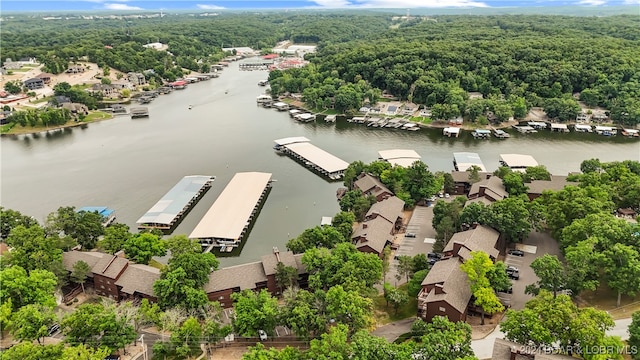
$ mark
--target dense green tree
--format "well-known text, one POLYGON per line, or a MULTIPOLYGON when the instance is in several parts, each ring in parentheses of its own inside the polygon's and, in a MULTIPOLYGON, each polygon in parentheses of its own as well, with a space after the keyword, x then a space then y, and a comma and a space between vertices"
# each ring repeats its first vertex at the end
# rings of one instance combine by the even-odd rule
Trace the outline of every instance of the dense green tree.
POLYGON ((296 238, 289 240, 287 244, 287 248, 295 253, 304 253, 307 249, 319 247, 332 248, 339 243, 345 242, 345 239, 342 233, 332 226, 315 226, 317 227, 307 229, 296 238))
POLYGON ((521 242, 526 238, 532 229, 533 223, 528 208, 528 202, 524 199, 527 197, 509 197, 494 203, 490 206, 490 216, 489 225, 499 231, 508 240, 512 242, 521 242))
POLYGON ((85 292, 84 284, 89 274, 91 274, 91 267, 85 262, 81 260, 77 262, 73 265, 73 270, 70 275, 71 280, 75 283, 81 285, 83 293, 85 292))
POLYGON ((17 211, 10 209, 6 209, 0 206, 0 235, 4 240, 8 236, 12 229, 22 224, 25 228, 29 228, 33 226, 39 224, 35 218, 25 215, 24 215, 17 211))
POLYGON ((57 284, 56 276, 48 270, 32 270, 28 275, 26 270, 19 266, 12 266, 7 268, 0 270, 0 301, 3 303, 10 300, 14 310, 16 310, 26 305, 32 304, 41 305, 52 308, 56 306, 56 301, 53 294, 57 284))
POLYGON ((636 293, 640 292, 640 255, 638 254, 637 247, 633 247, 618 243, 614 245, 609 249, 605 250, 602 258, 604 262, 604 269, 605 277, 610 288, 617 291, 617 301, 616 306, 620 306, 622 293, 633 297, 636 293))
POLYGON ((504 310, 504 307, 496 295, 492 288, 488 287, 481 287, 476 290, 473 294, 475 300, 474 304, 482 309, 481 316, 481 325, 484 325, 484 314, 486 313, 492 315, 496 313, 504 310))
POLYGON ((48 215, 47 220, 47 226, 51 229, 71 237, 85 249, 89 250, 94 248, 99 237, 104 234, 104 228, 102 224, 103 220, 101 215, 96 212, 76 211, 75 207, 60 207, 57 211, 48 215))
POLYGON ((272 296, 264 289, 259 292, 247 291, 232 294, 232 298, 235 302, 234 308, 235 314, 233 325, 236 331, 243 336, 257 336, 259 330, 263 330, 272 336, 277 323, 277 319, 279 311, 277 299, 272 296))
POLYGON ((541 288, 542 289, 549 291, 556 297, 558 292, 567 286, 567 277, 564 266, 558 258, 554 255, 545 254, 541 257, 536 258, 530 265, 536 275, 540 279, 534 284, 528 285, 525 291, 526 293, 537 294, 541 288))
POLYGON ((414 273, 407 285, 407 292, 409 296, 413 297, 417 297, 418 293, 422 290, 422 282, 427 275, 429 270, 425 269, 414 273))
POLYGON ((403 282, 408 282, 413 273, 413 259, 411 256, 403 255, 398 257, 398 262, 396 268, 397 273, 396 278, 400 281, 404 277, 405 281, 403 282))
POLYGON ((130 229, 126 224, 115 223, 105 229, 104 235, 102 239, 98 241, 97 246, 103 251, 107 253, 114 254, 119 251, 122 250, 125 243, 132 235, 129 231, 130 229))
POLYGON ((602 254, 596 250, 597 238, 591 238, 579 242, 575 245, 565 248, 565 253, 567 280, 567 288, 571 290, 573 294, 577 295, 583 290, 595 290, 599 284, 599 272, 602 261, 602 254))
POLYGON ((534 180, 551 180, 551 175, 544 165, 538 165, 540 166, 526 167, 523 179, 526 182, 530 182, 534 180))
POLYGON ((573 98, 568 96, 564 98, 552 98, 545 100, 544 109, 547 114, 551 119, 556 118, 561 121, 567 121, 575 119, 577 115, 581 110, 580 106, 577 101, 573 98))
POLYGON ((141 264, 148 264, 153 256, 165 256, 167 251, 165 242, 158 236, 148 233, 140 233, 132 236, 124 242, 123 248, 126 254, 129 259, 141 264))
POLYGON ((153 286, 154 293, 157 297, 159 306, 163 309, 178 307, 185 309, 197 309, 203 307, 209 302, 206 294, 202 288, 196 282, 181 266, 176 268, 163 271, 160 279, 156 280, 153 286))
POLYGON ((471 346, 471 326, 464 322, 450 322, 446 317, 436 316, 431 320, 433 321, 425 326, 425 332, 413 349, 413 353, 425 359, 450 360, 468 358, 473 358, 474 356, 471 346))
MULTIPOLYGON (((628 328, 629 338, 627 342, 631 347, 636 349, 640 349, 640 311, 635 311, 632 316, 632 321, 628 328)), ((640 359, 640 352, 636 351, 632 356, 633 359, 636 360, 640 359)))
POLYGON ((326 315, 329 319, 333 319, 335 322, 347 325, 351 334, 359 330, 369 328, 373 323, 373 319, 372 315, 373 307, 373 302, 370 298, 362 296, 358 291, 344 289, 340 284, 332 287, 326 292, 325 301, 325 307, 326 315))
POLYGON ((174 331, 171 335, 171 344, 177 348, 184 347, 189 353, 200 350, 199 344, 201 339, 202 332, 202 328, 198 320, 190 316, 180 327, 177 331, 174 331))
MULTIPOLYGON (((58 360, 67 359, 66 357, 62 357, 63 346, 62 344, 42 346, 32 342, 21 342, 3 351, 0 355, 0 359, 5 360, 58 360)), ((86 359, 89 360, 99 360, 97 359, 86 359)))
POLYGON ((396 316, 397 315, 399 307, 405 305, 409 300, 408 294, 402 290, 393 287, 385 293, 385 298, 388 303, 391 304, 395 311, 396 316))
POLYGON ((528 187, 524 185, 524 180, 523 175, 518 172, 510 172, 505 174, 503 178, 503 184, 510 196, 516 196, 526 194, 528 190, 528 187))
POLYGON ((501 261, 497 261, 486 273, 486 276, 492 289, 496 291, 507 291, 512 285, 511 281, 508 276, 506 272, 506 267, 505 263, 501 261))
POLYGON ((21 341, 30 341, 37 340, 40 345, 44 337, 48 335, 48 329, 55 321, 56 317, 52 309, 41 305, 30 304, 24 306, 11 316, 11 325, 10 330, 12 335, 17 339, 21 341))
POLYGON ((56 263, 61 265, 62 257, 62 250, 58 248, 55 238, 45 236, 44 229, 36 224, 27 228, 23 225, 19 225, 12 230, 6 240, 6 244, 13 249, 9 254, 8 259, 8 263, 21 267, 29 272, 36 269, 53 270, 56 263))
POLYGON ((276 285, 280 290, 281 293, 286 289, 297 285, 298 276, 298 272, 297 268, 290 266, 286 266, 283 262, 279 262, 276 266, 275 279, 276 285))
POLYGON ((618 243, 632 245, 634 228, 626 220, 617 218, 611 214, 596 213, 594 214, 589 214, 582 218, 576 220, 562 230, 562 235, 560 239, 561 248, 565 248, 575 245, 579 242, 587 239, 593 237, 598 239, 596 246, 596 250, 603 251, 618 243))
POLYGON ((73 345, 85 345, 96 348, 103 346, 113 351, 124 347, 133 342, 137 335, 132 327, 123 320, 117 318, 114 309, 105 307, 99 304, 82 304, 72 313, 67 314, 63 319, 61 323, 61 328, 67 342, 73 345))
POLYGON ((22 85, 19 80, 14 80, 12 81, 7 81, 4 85, 4 90, 10 94, 19 94, 22 90, 22 85))

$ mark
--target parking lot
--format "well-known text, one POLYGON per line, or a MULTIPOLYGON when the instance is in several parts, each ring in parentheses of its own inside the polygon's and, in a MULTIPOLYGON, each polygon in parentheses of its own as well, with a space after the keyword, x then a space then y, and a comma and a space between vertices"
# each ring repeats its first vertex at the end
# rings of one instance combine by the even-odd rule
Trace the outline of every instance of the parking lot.
MULTIPOLYGON (((387 281, 395 282, 396 267, 398 262, 396 258, 403 255, 410 256, 414 256, 420 253, 426 254, 432 251, 436 233, 432 226, 433 212, 433 207, 416 206, 410 219, 407 225, 405 234, 414 234, 415 236, 407 237, 402 234, 397 235, 403 237, 399 239, 399 248, 395 251, 394 260, 391 261, 389 275, 387 281)), ((397 282, 397 285, 404 284, 407 280, 403 278, 397 282)))

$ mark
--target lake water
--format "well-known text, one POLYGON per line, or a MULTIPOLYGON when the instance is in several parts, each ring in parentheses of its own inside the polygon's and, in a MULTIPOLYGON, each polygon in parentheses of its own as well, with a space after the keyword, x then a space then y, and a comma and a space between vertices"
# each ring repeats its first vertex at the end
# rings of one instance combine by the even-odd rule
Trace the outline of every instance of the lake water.
POLYGON ((452 171, 452 153, 460 151, 478 152, 488 170, 496 170, 500 153, 519 153, 532 155, 552 173, 563 175, 577 170, 584 159, 597 158, 603 161, 640 160, 640 143, 623 137, 605 138, 590 134, 561 134, 545 132, 527 135, 514 134, 507 140, 476 140, 464 131, 460 138, 446 138, 437 130, 406 131, 389 129, 374 129, 341 121, 335 124, 320 123, 297 124, 285 113, 256 106, 255 98, 265 89, 256 84, 268 75, 262 71, 239 71, 237 63, 232 63, 219 78, 191 85, 186 89, 163 95, 148 105, 151 117, 133 120, 125 116, 55 133, 1 138, 1 205, 44 220, 47 214, 62 206, 107 206, 116 210, 118 221, 136 229, 134 222, 185 175, 213 175, 217 177, 212 187, 172 234, 189 234, 236 172, 251 171, 271 172, 276 181, 239 256, 220 259, 223 266, 258 260, 275 246, 283 250, 288 239, 320 223, 322 216, 331 216, 339 211, 335 194, 341 183, 330 183, 288 157, 277 155, 272 149, 274 139, 292 136, 306 136, 314 144, 349 162, 360 160, 367 162, 375 160, 379 150, 399 148, 415 149, 432 171, 452 171))

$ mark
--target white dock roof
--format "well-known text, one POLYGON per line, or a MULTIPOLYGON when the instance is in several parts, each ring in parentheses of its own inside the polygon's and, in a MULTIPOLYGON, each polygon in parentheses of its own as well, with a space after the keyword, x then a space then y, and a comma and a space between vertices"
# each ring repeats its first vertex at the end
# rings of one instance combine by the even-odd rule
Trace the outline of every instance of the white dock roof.
POLYGON ((183 178, 171 189, 151 208, 141 218, 137 220, 137 224, 159 224, 170 225, 174 220, 184 209, 191 200, 209 183, 215 179, 215 177, 198 175, 191 175, 183 178))
POLYGON ((265 188, 267 187, 272 175, 271 173, 251 172, 245 172, 243 173, 236 173, 217 199, 192 232, 189 237, 192 238, 214 238, 236 240, 240 238, 245 227, 265 188))
POLYGON ((575 127, 576 129, 580 129, 591 130, 592 128, 592 126, 588 125, 576 124, 575 127))
POLYGON ((330 173, 333 173, 343 171, 348 167, 349 163, 323 150, 308 142, 298 142, 296 143, 291 143, 284 146, 293 152, 294 152, 308 161, 330 173))
POLYGON ((383 150, 378 152, 379 158, 384 160, 392 164, 404 167, 408 167, 412 165, 415 161, 421 160, 421 156, 414 150, 408 149, 393 149, 389 150, 383 150))
POLYGON ((306 142, 310 142, 309 138, 303 137, 289 137, 287 138, 277 139, 273 141, 278 145, 286 145, 295 143, 306 142))
POLYGON ((551 128, 554 129, 568 129, 567 124, 565 124, 551 123, 551 128))
POLYGON ((483 173, 487 171, 480 157, 477 153, 467 152, 455 152, 453 154, 455 162, 459 171, 465 171, 473 166, 478 166, 483 173))
POLYGON ((500 154, 500 160, 505 163, 508 167, 512 168, 525 167, 531 167, 539 165, 535 159, 531 155, 513 154, 500 154))
POLYGON ((443 131, 446 135, 446 133, 456 134, 460 133, 460 128, 456 127, 447 127, 443 129, 443 131))

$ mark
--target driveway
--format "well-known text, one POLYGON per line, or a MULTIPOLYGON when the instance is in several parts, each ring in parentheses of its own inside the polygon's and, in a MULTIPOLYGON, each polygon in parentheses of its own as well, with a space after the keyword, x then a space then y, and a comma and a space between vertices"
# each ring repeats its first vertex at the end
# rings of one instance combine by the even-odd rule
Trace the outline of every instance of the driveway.
POLYGON ((433 212, 433 207, 416 206, 413 211, 412 215, 407 225, 405 234, 397 234, 399 248, 395 251, 393 260, 391 261, 389 273, 386 280, 393 283, 397 286, 405 283, 406 279, 404 277, 396 282, 395 276, 397 273, 397 266, 398 262, 395 257, 406 255, 407 256, 414 256, 421 253, 425 254, 431 252, 433 247, 433 243, 436 233, 432 226, 433 212), (415 237, 409 237, 403 236, 408 233, 415 234, 415 237))

